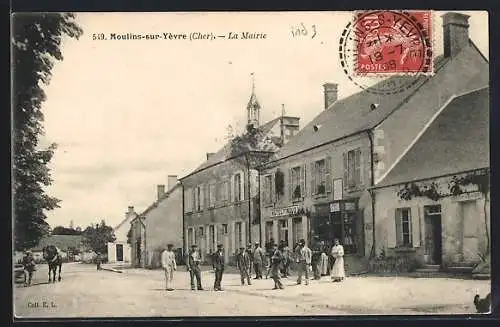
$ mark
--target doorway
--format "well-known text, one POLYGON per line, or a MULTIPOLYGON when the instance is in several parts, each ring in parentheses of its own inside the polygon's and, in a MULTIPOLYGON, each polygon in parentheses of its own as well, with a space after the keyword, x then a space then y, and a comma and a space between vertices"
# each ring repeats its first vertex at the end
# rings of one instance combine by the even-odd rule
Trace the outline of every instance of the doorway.
POLYGON ((116 244, 116 261, 121 262, 123 261, 123 244, 116 244))
POLYGON ((425 260, 427 264, 441 265, 442 261, 442 224, 441 205, 434 205, 432 206, 424 206, 425 216, 424 215, 425 223, 425 260))

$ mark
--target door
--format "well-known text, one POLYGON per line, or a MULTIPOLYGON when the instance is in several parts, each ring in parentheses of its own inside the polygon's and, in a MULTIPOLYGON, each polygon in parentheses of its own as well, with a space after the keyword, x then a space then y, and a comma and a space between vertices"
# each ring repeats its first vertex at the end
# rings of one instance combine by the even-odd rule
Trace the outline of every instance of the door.
POLYGON ((123 244, 116 244, 116 261, 120 262, 123 261, 123 244))
POLYGON ((441 208, 440 204, 435 206, 427 206, 424 208, 425 212, 425 258, 427 264, 431 264, 440 265, 442 261, 442 225, 441 208))

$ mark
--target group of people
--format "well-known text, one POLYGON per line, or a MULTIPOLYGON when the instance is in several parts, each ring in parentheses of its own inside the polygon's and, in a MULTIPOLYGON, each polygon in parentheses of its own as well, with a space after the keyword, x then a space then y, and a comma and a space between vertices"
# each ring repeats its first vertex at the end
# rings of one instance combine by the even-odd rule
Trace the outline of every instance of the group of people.
MULTIPOLYGON (((321 279, 321 277, 329 274, 333 282, 340 282, 345 278, 344 261, 344 250, 338 239, 334 240, 333 246, 329 249, 323 245, 319 246, 315 245, 312 251, 307 245, 305 240, 301 239, 292 251, 283 240, 279 245, 272 241, 266 244, 266 250, 262 249, 259 242, 255 243, 252 249, 252 244, 248 244, 246 248, 242 245, 236 255, 236 266, 240 274, 241 285, 252 285, 252 268, 255 275, 254 280, 263 279, 263 273, 265 269, 266 280, 270 275, 274 282, 274 289, 284 289, 281 279, 289 277, 289 268, 295 260, 298 275, 297 284, 301 284, 304 277, 305 286, 309 284, 309 276, 312 272, 315 279, 321 279)), ((201 254, 197 245, 193 244, 188 252, 185 263, 190 275, 191 290, 203 290, 201 279, 201 254)), ((173 291, 173 276, 177 266, 172 244, 168 244, 166 249, 161 256, 161 264, 165 273, 167 291, 173 291)), ((225 267, 225 258, 223 245, 218 243, 216 252, 212 254, 212 264, 215 274, 214 291, 222 291, 221 283, 225 267)))

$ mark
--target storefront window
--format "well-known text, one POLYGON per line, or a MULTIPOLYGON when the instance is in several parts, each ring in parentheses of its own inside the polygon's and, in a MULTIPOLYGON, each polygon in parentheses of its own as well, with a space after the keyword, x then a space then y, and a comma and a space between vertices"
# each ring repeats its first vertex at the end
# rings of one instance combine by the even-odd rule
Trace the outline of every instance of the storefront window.
POLYGON ((330 213, 325 213, 322 209, 314 218, 314 235, 321 241, 330 246, 332 245, 335 238, 338 238, 340 242, 344 247, 345 253, 357 253, 359 245, 357 243, 358 237, 357 233, 359 229, 357 218, 358 216, 356 202, 349 202, 341 201, 333 203, 330 207, 330 213))

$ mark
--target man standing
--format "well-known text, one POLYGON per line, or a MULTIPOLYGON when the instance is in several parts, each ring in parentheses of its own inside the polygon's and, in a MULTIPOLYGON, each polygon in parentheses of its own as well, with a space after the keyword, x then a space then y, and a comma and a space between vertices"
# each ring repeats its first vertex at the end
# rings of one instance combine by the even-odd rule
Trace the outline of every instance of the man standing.
POLYGON ((297 259, 298 267, 298 275, 297 284, 301 284, 302 279, 302 275, 305 274, 305 285, 308 285, 309 281, 309 270, 311 266, 311 262, 312 252, 306 244, 304 239, 299 240, 299 246, 297 259))
POLYGON ((253 259, 252 247, 252 243, 248 243, 246 251, 250 260, 250 264, 248 269, 248 273, 250 277, 252 274, 252 267, 254 266, 253 259))
POLYGON ((279 289, 283 289, 284 288, 281 282, 280 277, 280 268, 283 260, 283 256, 278 248, 277 244, 273 244, 273 248, 272 253, 270 258, 271 274, 272 278, 274 281, 275 286, 274 286, 273 290, 279 289))
POLYGON ((197 245, 193 244, 191 249, 188 254, 188 258, 186 261, 187 268, 190 273, 191 290, 195 290, 195 277, 197 284, 197 290, 203 290, 201 283, 201 274, 200 265, 201 257, 197 245))
POLYGON ((173 246, 172 244, 168 244, 166 250, 162 252, 161 259, 161 263, 165 273, 166 283, 166 290, 169 291, 173 291, 173 278, 174 270, 175 272, 177 267, 176 264, 175 255, 173 251, 172 250, 173 246))
POLYGON ((102 269, 101 267, 102 261, 102 257, 100 252, 97 252, 96 257, 96 261, 97 269, 98 271, 102 269))
POLYGON ((246 251, 244 246, 242 246, 237 256, 236 264, 238 269, 239 269, 241 280, 241 285, 245 285, 245 278, 247 281, 248 285, 251 285, 251 282, 249 272, 250 267, 251 263, 250 256, 247 251, 246 251))
POLYGON ((312 248, 312 252, 311 263, 314 277, 315 281, 320 279, 320 274, 319 267, 322 250, 323 246, 322 241, 321 243, 316 235, 314 238, 314 243, 312 248))
POLYGON ((218 244, 217 246, 217 250, 214 254, 213 261, 213 267, 215 271, 215 275, 214 290, 217 291, 222 291, 221 284, 223 274, 225 265, 224 260, 223 244, 218 244))
POLYGON ((34 259, 31 251, 27 250, 29 251, 26 251, 22 261, 24 272, 24 286, 30 286, 31 284, 33 273, 36 269, 34 268, 36 267, 34 259))
POLYGON ((283 259, 283 268, 282 270, 283 278, 287 278, 289 275, 289 268, 291 261, 291 257, 292 257, 290 248, 288 246, 286 243, 283 243, 282 247, 280 250, 282 251, 283 259))
POLYGON ((260 246, 260 242, 255 242, 255 248, 253 254, 253 260, 254 268, 256 276, 254 279, 262 279, 262 269, 265 262, 265 256, 264 252, 260 246))

